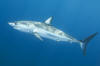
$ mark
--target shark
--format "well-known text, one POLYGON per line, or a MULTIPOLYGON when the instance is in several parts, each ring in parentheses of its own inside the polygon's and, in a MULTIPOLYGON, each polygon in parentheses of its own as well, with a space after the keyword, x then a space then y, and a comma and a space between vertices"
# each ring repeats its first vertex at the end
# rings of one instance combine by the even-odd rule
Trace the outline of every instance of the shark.
POLYGON ((45 22, 35 21, 21 21, 9 22, 7 23, 15 29, 20 31, 29 33, 33 35, 39 39, 39 40, 43 41, 44 39, 42 38, 45 38, 57 41, 59 42, 60 41, 74 43, 78 43, 80 46, 82 50, 84 55, 86 55, 86 51, 87 45, 93 37, 94 37, 99 33, 97 32, 82 40, 79 40, 66 33, 59 29, 58 29, 52 25, 52 23, 53 17, 49 17, 49 18, 44 21, 45 22))

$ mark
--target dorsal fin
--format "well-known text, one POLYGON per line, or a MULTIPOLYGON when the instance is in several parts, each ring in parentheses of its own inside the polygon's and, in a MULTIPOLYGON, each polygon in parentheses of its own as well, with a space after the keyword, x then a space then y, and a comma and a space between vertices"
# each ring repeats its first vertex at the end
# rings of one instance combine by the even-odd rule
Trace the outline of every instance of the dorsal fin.
POLYGON ((49 25, 50 25, 52 21, 52 17, 50 17, 44 22, 49 25))

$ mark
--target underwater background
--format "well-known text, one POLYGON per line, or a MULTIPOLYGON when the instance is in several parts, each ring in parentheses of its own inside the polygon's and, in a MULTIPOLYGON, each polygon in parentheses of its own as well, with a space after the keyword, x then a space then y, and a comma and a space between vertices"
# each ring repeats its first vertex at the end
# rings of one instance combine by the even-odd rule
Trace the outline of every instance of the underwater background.
POLYGON ((22 32, 15 30, 10 26, 9 27, 8 22, 12 22, 20 20, 32 20, 44 22, 45 20, 51 16, 53 16, 53 18, 52 25, 59 29, 60 29, 79 40, 83 39, 87 37, 96 32, 100 33, 100 0, 0 0, 0 66, 100 66, 100 34, 99 34, 88 44, 87 48, 87 52, 86 56, 83 56, 83 54, 79 44, 66 42, 57 42, 52 40, 44 39, 44 41, 43 42, 39 40, 34 36, 33 35, 22 32))

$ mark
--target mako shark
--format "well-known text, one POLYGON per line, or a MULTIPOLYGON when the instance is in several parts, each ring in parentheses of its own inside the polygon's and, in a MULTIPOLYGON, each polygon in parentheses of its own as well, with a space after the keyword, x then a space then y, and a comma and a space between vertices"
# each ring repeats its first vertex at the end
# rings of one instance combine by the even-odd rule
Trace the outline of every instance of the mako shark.
POLYGON ((8 24, 14 28, 14 29, 25 32, 32 34, 38 38, 39 39, 43 41, 43 38, 42 37, 50 39, 57 41, 63 41, 73 43, 73 42, 78 43, 79 43, 82 50, 83 50, 83 53, 85 56, 86 52, 86 48, 88 43, 91 39, 97 35, 97 32, 95 33, 83 40, 78 40, 75 38, 66 33, 65 34, 62 30, 58 29, 51 25, 52 21, 52 17, 49 17, 48 19, 43 22, 33 21, 23 21, 9 22, 8 24))

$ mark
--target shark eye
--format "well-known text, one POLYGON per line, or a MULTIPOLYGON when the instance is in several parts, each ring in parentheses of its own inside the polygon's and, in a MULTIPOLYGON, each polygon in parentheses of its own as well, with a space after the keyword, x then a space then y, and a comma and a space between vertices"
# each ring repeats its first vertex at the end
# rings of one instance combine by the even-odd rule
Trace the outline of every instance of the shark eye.
POLYGON ((17 25, 17 23, 14 24, 17 25))
POLYGON ((15 25, 16 25, 20 24, 16 22, 15 25))

